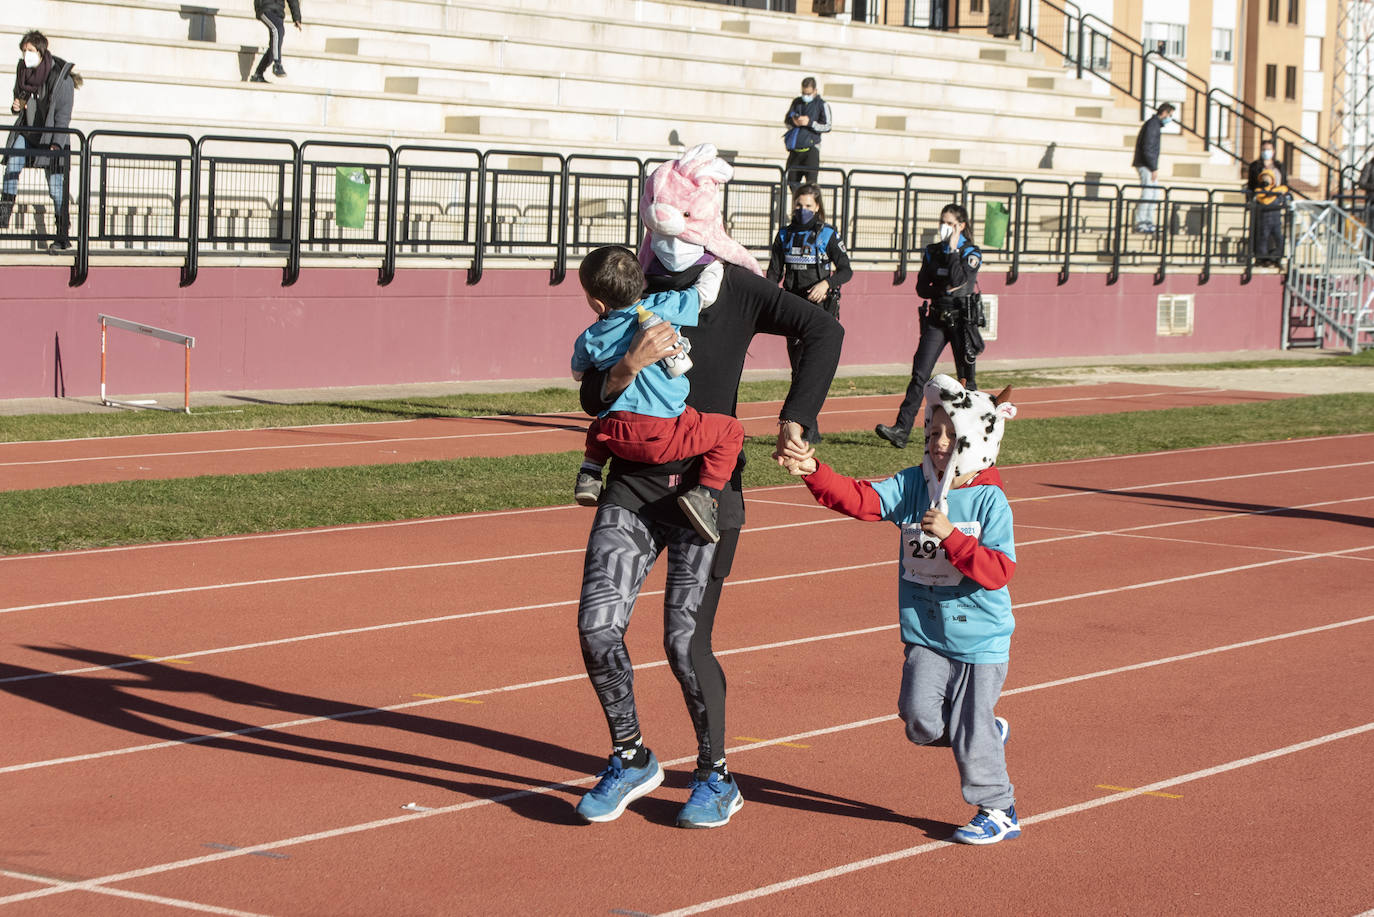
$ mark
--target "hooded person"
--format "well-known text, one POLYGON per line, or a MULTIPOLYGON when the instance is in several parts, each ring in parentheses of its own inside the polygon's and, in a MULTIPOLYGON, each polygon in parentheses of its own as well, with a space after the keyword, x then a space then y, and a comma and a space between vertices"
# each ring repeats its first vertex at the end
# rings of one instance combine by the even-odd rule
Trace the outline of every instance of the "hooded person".
POLYGON ((1006 389, 996 397, 967 389, 950 376, 936 375, 925 386, 926 453, 921 463, 877 483, 846 477, 812 458, 787 463, 822 505, 864 521, 889 521, 899 530, 898 613, 904 660, 897 708, 909 740, 918 745, 951 746, 960 774, 965 801, 979 808, 969 823, 954 832, 951 841, 985 845, 1020 836, 1014 790, 1007 774, 1003 746, 1010 731, 1006 720, 993 713, 1007 672, 1014 620, 1007 586, 1016 564, 1011 510, 996 465, 1006 421, 1017 414, 1006 389))
MULTIPOLYGON (((652 465, 631 463, 613 455, 587 543, 578 616, 580 646, 588 675, 609 727, 612 751, 596 785, 578 802, 577 813, 589 823, 616 820, 633 800, 661 785, 664 772, 641 732, 625 638, 637 595, 658 554, 667 551, 669 567, 664 595, 663 641, 670 668, 680 684, 699 747, 686 803, 675 818, 680 828, 724 827, 744 800, 725 762, 725 675, 712 649, 712 629, 744 521, 741 454, 718 501, 718 543, 704 542, 684 517, 676 498, 698 484, 699 458, 652 465)), ((810 454, 803 432, 813 430, 839 360, 843 331, 832 316, 767 281, 751 253, 727 234, 722 220, 723 188, 733 171, 710 144, 703 144, 658 167, 647 180, 639 209, 646 233, 637 255, 646 272, 646 295, 690 288, 710 262, 726 262, 716 300, 690 331, 692 360, 686 404, 703 413, 735 415, 740 381, 751 342, 760 333, 800 339, 805 347, 779 414, 778 463, 810 454)), ((605 410, 644 368, 679 351, 674 331, 666 324, 640 331, 617 365, 588 370, 581 381, 583 409, 595 417, 605 410)))

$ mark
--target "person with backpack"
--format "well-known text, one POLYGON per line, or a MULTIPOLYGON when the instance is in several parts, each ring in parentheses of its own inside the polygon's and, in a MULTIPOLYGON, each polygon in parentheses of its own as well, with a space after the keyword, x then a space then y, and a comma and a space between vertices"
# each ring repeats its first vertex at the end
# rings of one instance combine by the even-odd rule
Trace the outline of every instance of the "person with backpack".
POLYGON ((68 133, 76 88, 84 82, 72 63, 50 54, 48 38, 36 30, 24 34, 19 43, 21 56, 16 69, 12 108, 17 117, 6 144, 3 184, 0 188, 0 230, 8 229, 15 205, 20 174, 27 164, 44 169, 54 209, 56 238, 48 247, 49 254, 70 250, 70 220, 67 197, 71 145, 68 133))

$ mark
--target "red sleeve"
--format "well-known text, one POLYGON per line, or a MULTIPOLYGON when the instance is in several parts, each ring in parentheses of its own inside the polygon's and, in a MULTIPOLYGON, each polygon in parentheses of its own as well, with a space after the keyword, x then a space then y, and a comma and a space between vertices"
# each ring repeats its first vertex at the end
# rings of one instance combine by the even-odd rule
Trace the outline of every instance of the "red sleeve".
POLYGON ((817 470, 803 479, 810 491, 821 505, 863 521, 878 521, 882 519, 880 498, 870 483, 841 475, 824 463, 817 463, 817 470))
POLYGON ((989 590, 999 589, 1007 585, 1014 572, 1015 564, 1007 555, 984 546, 975 538, 955 529, 941 543, 950 561, 959 572, 989 590))

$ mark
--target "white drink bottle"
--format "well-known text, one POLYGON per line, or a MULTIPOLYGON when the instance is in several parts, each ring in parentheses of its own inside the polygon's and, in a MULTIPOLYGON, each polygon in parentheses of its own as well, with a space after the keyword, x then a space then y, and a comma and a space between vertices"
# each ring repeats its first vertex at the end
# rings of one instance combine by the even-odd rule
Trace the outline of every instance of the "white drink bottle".
MULTIPOLYGON (((662 359, 657 363, 669 377, 674 378, 680 376, 692 368, 692 362, 688 355, 690 344, 687 338, 677 335, 677 341, 682 347, 682 352, 662 359)), ((642 330, 651 328, 661 324, 665 321, 662 317, 637 305, 639 325, 642 330)))

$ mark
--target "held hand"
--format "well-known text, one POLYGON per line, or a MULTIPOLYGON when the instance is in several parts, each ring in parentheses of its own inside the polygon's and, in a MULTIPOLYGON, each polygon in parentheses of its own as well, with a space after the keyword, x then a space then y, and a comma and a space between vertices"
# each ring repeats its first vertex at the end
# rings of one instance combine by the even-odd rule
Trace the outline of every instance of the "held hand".
POLYGON ((814 473, 818 469, 816 458, 812 457, 807 459, 798 461, 798 460, 785 459, 782 464, 791 475, 804 477, 814 473))
POLYGON ((922 531, 942 541, 951 534, 954 528, 944 512, 933 508, 927 511, 922 518, 921 523, 922 531))
POLYGON ((814 449, 810 447, 802 437, 803 431, 801 425, 791 421, 787 421, 780 424, 777 442, 773 457, 781 467, 787 467, 787 461, 803 461, 814 457, 814 449))
POLYGON ((818 304, 824 302, 829 289, 828 280, 821 280, 807 291, 807 298, 810 302, 818 304))
POLYGON ((638 331, 622 361, 628 369, 637 374, 641 370, 664 358, 681 352, 681 347, 676 333, 670 323, 665 322, 648 329, 638 331))

